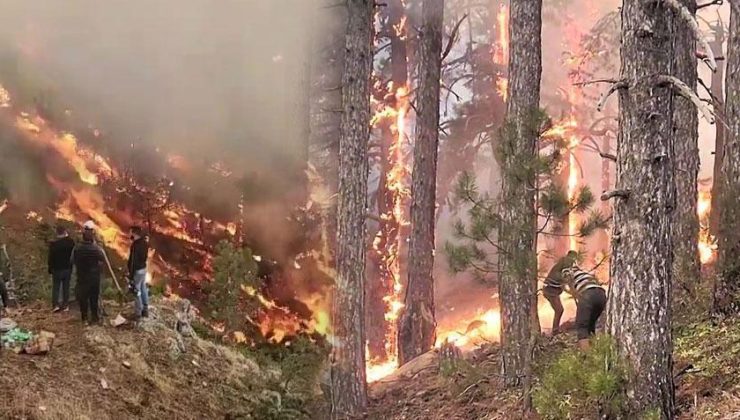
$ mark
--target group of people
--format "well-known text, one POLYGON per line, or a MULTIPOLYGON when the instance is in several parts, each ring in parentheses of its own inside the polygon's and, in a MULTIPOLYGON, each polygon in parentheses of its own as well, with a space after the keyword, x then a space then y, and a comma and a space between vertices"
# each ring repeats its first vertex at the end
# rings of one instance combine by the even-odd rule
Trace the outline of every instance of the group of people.
MULTIPOLYGON (((87 324, 96 324, 100 322, 100 305, 101 277, 107 263, 107 257, 102 247, 96 242, 95 223, 89 220, 82 226, 82 241, 77 243, 71 238, 66 228, 62 226, 56 227, 56 239, 50 242, 48 253, 48 271, 52 279, 52 302, 53 312, 69 311, 70 285, 73 271, 76 272, 76 297, 83 322, 87 324)), ((148 290, 146 282, 147 273, 148 241, 141 227, 135 226, 131 228, 131 243, 127 265, 129 288, 135 295, 135 317, 140 318, 149 317, 148 298, 148 290)))
POLYGON ((564 291, 570 294, 576 302, 576 308, 575 328, 577 335, 579 347, 584 350, 589 349, 589 337, 594 334, 598 320, 606 307, 607 300, 606 291, 592 274, 581 269, 577 265, 578 252, 570 250, 566 255, 557 261, 546 277, 542 291, 544 296, 552 307, 554 312, 552 334, 559 334, 560 322, 564 311, 561 296, 564 291))

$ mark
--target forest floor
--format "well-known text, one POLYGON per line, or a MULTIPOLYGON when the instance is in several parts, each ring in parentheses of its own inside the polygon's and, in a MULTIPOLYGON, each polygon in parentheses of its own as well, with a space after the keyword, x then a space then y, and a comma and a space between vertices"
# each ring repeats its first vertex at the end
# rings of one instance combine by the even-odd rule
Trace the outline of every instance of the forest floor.
POLYGON ((174 310, 169 302, 161 301, 152 308, 155 316, 136 325, 130 323, 116 328, 110 325, 86 327, 79 320, 77 311, 53 314, 46 305, 34 305, 12 312, 11 316, 23 329, 38 333, 43 330, 56 334, 51 351, 45 355, 16 354, 7 348, 0 351, 0 419, 221 419, 234 418, 257 419, 274 418, 269 412, 280 404, 281 395, 268 385, 280 381, 281 371, 266 369, 236 350, 198 338, 184 337, 174 330, 175 320, 174 310))
MULTIPOLYGON (((500 377, 500 356, 497 345, 490 345, 468 354, 454 369, 439 363, 438 355, 432 353, 407 372, 399 372, 387 380, 372 384, 370 388, 371 403, 370 418, 388 420, 437 420, 481 420, 540 419, 537 415, 525 411, 521 392, 505 388, 500 377)), ((674 329, 676 374, 689 365, 694 367, 676 377, 676 403, 679 419, 740 420, 740 319, 735 319, 716 324, 707 320, 695 319, 674 329)), ((573 331, 552 338, 543 336, 536 348, 535 387, 543 371, 565 350, 577 346, 573 331)))

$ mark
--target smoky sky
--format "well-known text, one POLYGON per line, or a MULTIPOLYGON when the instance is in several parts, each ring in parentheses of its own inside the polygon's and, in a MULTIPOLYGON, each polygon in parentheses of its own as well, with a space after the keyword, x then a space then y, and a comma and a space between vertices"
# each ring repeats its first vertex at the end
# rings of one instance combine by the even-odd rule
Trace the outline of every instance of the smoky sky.
POLYGON ((305 138, 301 140, 301 105, 305 89, 308 30, 313 2, 309 0, 232 1, 182 0, 0 0, 0 54, 15 54, 33 81, 27 88, 53 92, 54 99, 97 126, 111 139, 122 142, 144 142, 166 151, 196 158, 223 159, 237 167, 259 167, 297 155, 305 138))

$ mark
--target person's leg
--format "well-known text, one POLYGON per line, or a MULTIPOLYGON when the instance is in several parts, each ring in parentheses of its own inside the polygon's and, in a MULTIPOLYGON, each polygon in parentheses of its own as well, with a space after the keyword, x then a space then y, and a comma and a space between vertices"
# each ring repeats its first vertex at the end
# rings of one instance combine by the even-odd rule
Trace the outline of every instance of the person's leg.
POLYGON ((148 285, 146 281, 146 272, 144 272, 142 276, 143 278, 141 289, 142 311, 142 316, 148 317, 149 313, 149 302, 148 285))
POLYGON ((575 326, 577 334, 578 344, 579 348, 584 351, 588 350, 590 348, 589 337, 589 324, 591 317, 592 310, 591 306, 591 302, 587 293, 583 293, 585 294, 578 300, 577 307, 575 326))
POLYGON ((61 305, 62 309, 67 309, 69 305, 70 286, 71 280, 71 270, 65 270, 61 281, 61 285, 62 289, 61 292, 62 296, 62 300, 61 305))
POLYGON ((605 292, 603 289, 591 289, 589 291, 591 295, 590 297, 592 305, 592 310, 590 315, 589 326, 589 334, 594 336, 596 329, 596 325, 598 321, 606 306, 607 300, 605 292))
POLYGON ((88 301, 87 285, 88 281, 85 280, 78 277, 77 288, 76 286, 77 295, 77 299, 79 306, 81 314, 81 318, 84 323, 88 320, 89 299, 88 301))
POLYGON ((60 310, 59 298, 61 283, 61 272, 57 270, 52 272, 52 297, 51 295, 52 303, 52 307, 54 311, 60 310))
POLYGON ((2 273, 0 273, 0 307, 1 307, 5 310, 7 310, 10 303, 9 300, 8 292, 4 281, 2 277, 2 273))
POLYGON ((560 322, 564 311, 560 295, 544 292, 543 295, 550 304, 554 311, 552 327, 552 335, 556 335, 559 331, 560 322))
POLYGON ((146 280, 146 270, 140 270, 134 273, 134 281, 137 292, 135 298, 135 306, 136 316, 139 317, 146 315, 149 315, 144 311, 148 310, 147 306, 148 302, 146 280))
POLYGON ((96 324, 99 320, 99 308, 100 286, 100 279, 98 278, 91 282, 88 296, 90 309, 91 309, 91 322, 96 324))

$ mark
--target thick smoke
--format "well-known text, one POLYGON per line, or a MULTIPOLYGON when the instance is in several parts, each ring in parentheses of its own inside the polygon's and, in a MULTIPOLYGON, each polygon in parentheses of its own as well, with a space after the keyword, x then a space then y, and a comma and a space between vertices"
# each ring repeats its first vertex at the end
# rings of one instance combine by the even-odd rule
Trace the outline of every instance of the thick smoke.
POLYGON ((72 0, 61 2, 41 0, 0 0, 0 55, 8 67, 8 60, 27 74, 29 94, 71 109, 100 128, 107 138, 126 145, 134 141, 157 147, 163 152, 177 153, 194 160, 224 160, 241 172, 271 170, 276 163, 297 157, 302 149, 300 106, 304 88, 309 0, 242 1, 170 0, 136 1, 108 0, 72 0))

